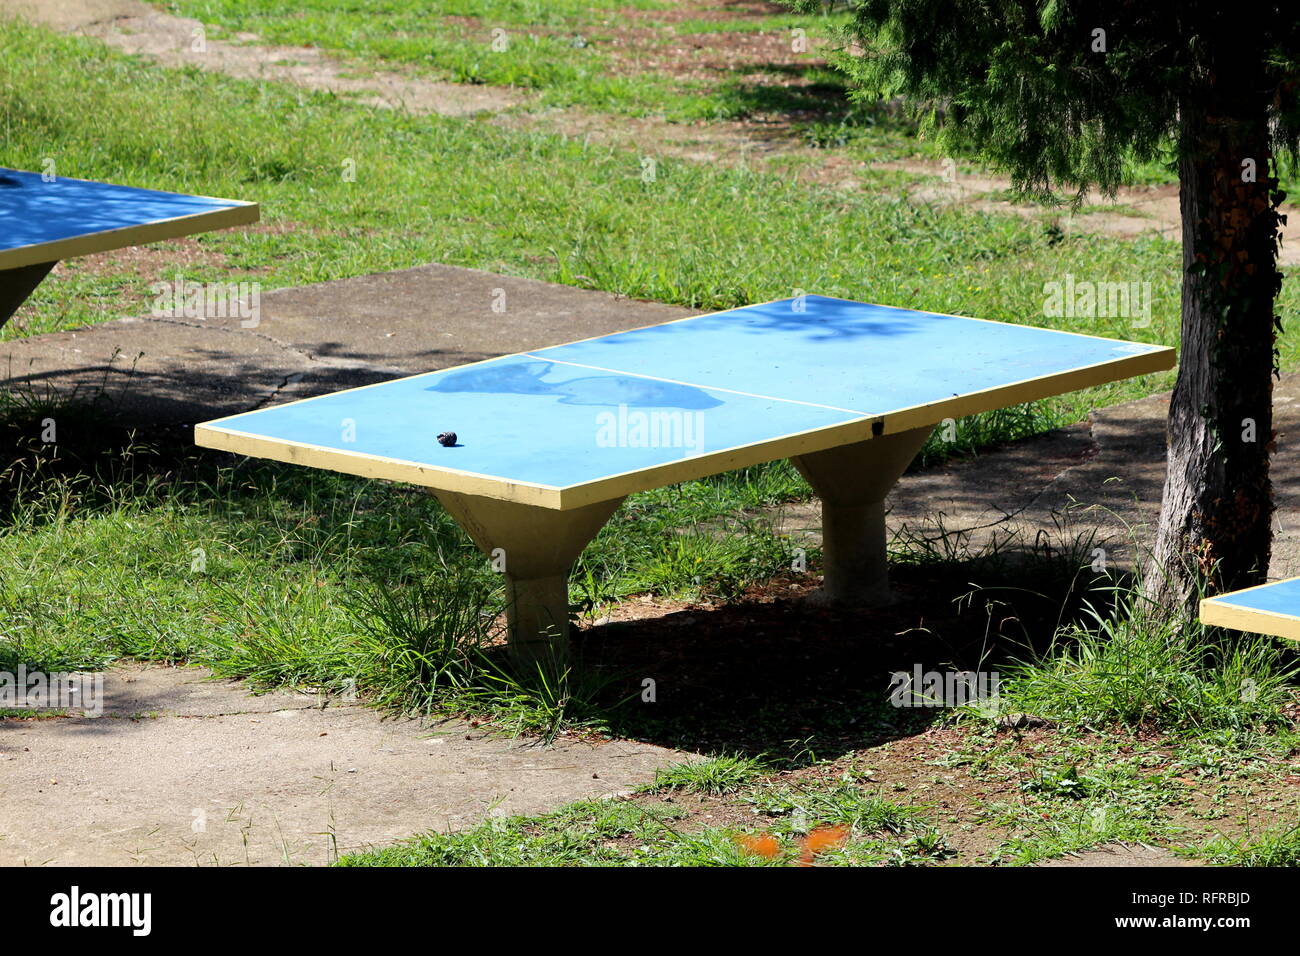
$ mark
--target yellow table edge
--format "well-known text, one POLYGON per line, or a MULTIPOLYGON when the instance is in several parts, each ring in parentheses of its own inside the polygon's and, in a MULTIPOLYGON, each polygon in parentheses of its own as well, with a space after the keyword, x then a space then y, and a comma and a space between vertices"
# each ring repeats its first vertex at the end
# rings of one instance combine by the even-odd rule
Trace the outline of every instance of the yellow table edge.
MULTIPOLYGON (((1138 354, 1124 356, 1065 372, 1025 380, 929 404, 910 407, 777 438, 734 447, 563 488, 523 483, 500 478, 297 442, 266 438, 222 426, 237 414, 195 426, 195 443, 202 447, 371 478, 377 478, 559 510, 568 510, 638 492, 765 462, 828 449, 878 436, 898 433, 945 421, 1175 367, 1176 350, 1165 347, 1138 354)), ((380 387, 381 382, 354 389, 380 387)))
POLYGON ((1291 578, 1255 586, 1200 600, 1199 617, 1202 623, 1251 633, 1264 634, 1300 641, 1300 615, 1287 615, 1272 611, 1246 608, 1221 602, 1225 598, 1295 580, 1291 578))
POLYGON ((203 232, 258 222, 261 210, 257 203, 221 199, 213 197, 198 197, 222 203, 230 203, 228 207, 180 216, 148 223, 95 232, 59 240, 31 244, 0 251, 0 270, 14 269, 164 240, 183 237, 203 232))

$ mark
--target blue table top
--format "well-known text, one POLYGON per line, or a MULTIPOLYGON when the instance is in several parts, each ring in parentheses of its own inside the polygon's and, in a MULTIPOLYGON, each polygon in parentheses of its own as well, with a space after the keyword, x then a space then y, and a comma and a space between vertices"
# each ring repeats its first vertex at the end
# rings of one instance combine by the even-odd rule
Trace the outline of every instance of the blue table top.
POLYGON ((1216 596, 1211 599, 1214 603, 1250 611, 1300 618, 1300 579, 1290 579, 1216 596))
POLYGON ((482 493, 510 497, 510 484, 567 490, 600 482, 606 489, 653 487, 658 479, 698 471, 698 476, 775 458, 870 437, 872 424, 885 433, 938 423, 948 416, 1024 401, 1173 366, 1173 350, 1050 330, 852 302, 817 295, 746 307, 382 383, 229 417, 199 427, 198 443, 258 455, 439 486, 441 471, 483 477, 482 493), (455 431, 458 444, 444 448, 436 436, 455 431), (392 469, 392 462, 415 466, 419 471, 392 469), (257 447, 240 443, 239 436, 255 438, 257 447), (668 467, 694 461, 698 468, 668 467))
MULTIPOLYGON (((182 218, 199 217, 231 210, 250 211, 243 221, 256 220, 256 205, 230 200, 158 191, 62 177, 45 182, 41 174, 0 168, 0 265, 6 260, 5 253, 21 250, 33 253, 32 247, 51 246, 52 256, 47 261, 65 257, 58 245, 66 240, 123 230, 112 242, 94 251, 134 244, 133 228, 144 227, 182 218)), ((206 228, 196 221, 191 228, 171 230, 171 235, 183 235, 206 228)), ((143 242, 159 237, 149 236, 143 242)))

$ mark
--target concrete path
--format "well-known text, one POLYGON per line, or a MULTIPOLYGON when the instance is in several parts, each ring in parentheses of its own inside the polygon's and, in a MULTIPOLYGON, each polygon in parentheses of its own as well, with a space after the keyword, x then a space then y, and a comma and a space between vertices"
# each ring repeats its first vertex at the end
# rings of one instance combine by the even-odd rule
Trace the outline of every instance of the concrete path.
MULTIPOLYGON (((429 266, 261 293, 257 327, 245 328, 240 318, 126 318, 78 330, 0 342, 0 387, 88 395, 101 389, 120 411, 142 425, 189 423, 402 375, 459 365, 491 357, 658 323, 692 314, 689 310, 559 285, 443 265, 429 266)), ((59 282, 58 268, 46 281, 59 282)))
POLYGON ((493 816, 545 812, 579 799, 624 792, 653 779, 654 770, 687 757, 652 745, 617 741, 592 744, 562 741, 551 747, 498 738, 458 722, 430 726, 407 720, 383 719, 375 711, 283 691, 252 698, 238 682, 205 680, 204 670, 130 666, 111 670, 105 681, 105 708, 100 718, 0 719, 0 865, 270 865, 327 863, 339 853, 390 843, 427 830, 463 829, 493 816))

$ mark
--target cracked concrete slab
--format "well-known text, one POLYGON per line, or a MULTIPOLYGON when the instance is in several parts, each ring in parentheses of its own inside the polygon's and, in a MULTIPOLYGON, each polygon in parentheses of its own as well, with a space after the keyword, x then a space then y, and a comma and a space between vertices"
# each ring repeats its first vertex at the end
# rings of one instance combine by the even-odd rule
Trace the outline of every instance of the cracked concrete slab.
POLYGON ((133 317, 71 331, 0 342, 0 387, 83 397, 102 391, 119 413, 144 425, 188 424, 271 404, 411 374, 445 368, 506 354, 658 323, 694 314, 691 310, 565 286, 436 264, 262 293, 255 328, 239 317, 214 318, 133 317))
POLYGON ((366 708, 282 690, 252 697, 240 682, 209 680, 205 669, 132 666, 115 667, 105 677, 103 716, 0 720, 0 865, 299 865, 327 863, 338 853, 385 845, 427 830, 463 829, 495 816, 542 813, 576 800, 623 793, 653 779, 654 770, 692 756, 643 743, 562 741, 552 746, 491 736, 463 722, 432 724, 382 717, 366 708))

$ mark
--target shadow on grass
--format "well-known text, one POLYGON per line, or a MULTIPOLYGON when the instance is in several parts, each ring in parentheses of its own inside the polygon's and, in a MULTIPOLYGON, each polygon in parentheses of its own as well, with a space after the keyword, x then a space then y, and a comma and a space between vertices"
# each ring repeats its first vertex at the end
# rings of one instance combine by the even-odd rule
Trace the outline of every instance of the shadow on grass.
POLYGON ((818 608, 803 599, 816 582, 791 578, 753 589, 742 602, 713 608, 684 610, 658 618, 594 626, 581 633, 577 641, 586 666, 621 675, 609 683, 609 702, 632 700, 610 711, 609 727, 616 735, 700 753, 763 756, 783 766, 836 757, 920 732, 950 712, 936 708, 895 706, 890 699, 892 674, 917 672, 991 671, 1048 646, 1061 625, 1080 618, 1084 601, 1104 607, 1113 581, 1080 574, 1071 554, 1031 552, 896 566, 892 571, 896 603, 875 610, 841 611, 818 608))
POLYGON ((99 388, 63 394, 25 384, 22 388, 0 389, 0 522, 11 522, 19 510, 26 510, 30 518, 59 513, 49 500, 50 495, 67 496, 75 494, 82 506, 93 508, 142 493, 151 485, 175 476, 179 469, 192 466, 196 451, 189 426, 139 422, 123 414, 118 404, 124 395, 99 388))
MULTIPOLYGON (((512 686, 501 647, 488 647, 490 682, 461 698, 489 719, 512 713, 520 730, 549 733, 560 726, 600 726, 618 736, 699 752, 761 755, 790 764, 831 757, 918 732, 944 715, 934 708, 896 708, 888 700, 892 673, 991 669, 1045 645, 1059 626, 1077 616, 1082 599, 1105 603, 1079 570, 1092 541, 1080 540, 1065 548, 1031 547, 1023 554, 928 550, 913 543, 892 570, 897 602, 882 609, 846 612, 817 609, 801 599, 813 586, 810 578, 786 578, 751 587, 740 601, 582 630, 575 641, 583 669, 567 687, 512 686)), ((284 594, 255 573, 269 568, 282 578, 303 561, 342 581, 373 577, 376 588, 395 589, 383 612, 370 657, 386 664, 374 674, 375 700, 400 709, 437 712, 427 661, 443 659, 430 641, 459 640, 467 622, 493 611, 494 588, 462 592, 442 587, 458 568, 472 584, 482 560, 430 497, 412 491, 289 466, 253 462, 230 469, 230 457, 195 450, 188 429, 150 428, 147 448, 137 441, 135 428, 98 403, 58 403, 30 398, 10 402, 0 419, 0 439, 11 449, 0 488, 11 516, 19 500, 30 525, 62 513, 40 497, 74 490, 72 513, 146 497, 160 484, 183 498, 213 504, 216 521, 227 511, 251 527, 237 539, 245 550, 266 555, 264 563, 241 570, 230 600, 213 604, 222 614, 247 613, 250 649, 215 662, 231 674, 275 685, 309 680, 321 687, 356 677, 355 636, 308 648, 300 633, 327 602, 349 600, 347 591, 305 590, 320 603, 285 609, 284 594), (294 515, 276 523, 267 502, 287 503, 294 515), (429 560, 440 546, 449 558, 440 571, 429 560), (434 578, 439 588, 419 588, 434 578)), ((620 537, 637 538, 636 526, 620 537)), ((650 512, 636 523, 655 522, 650 512)))
POLYGON ((908 113, 900 101, 892 99, 863 100, 850 98, 850 86, 842 75, 826 67, 768 62, 731 67, 734 78, 726 79, 714 95, 725 104, 726 111, 735 116, 767 115, 782 116, 798 124, 809 124, 801 128, 812 146, 844 145, 844 141, 828 141, 827 130, 835 126, 845 132, 871 130, 912 137, 918 133, 918 124, 908 113), (754 75, 782 77, 786 81, 753 80, 754 75))

